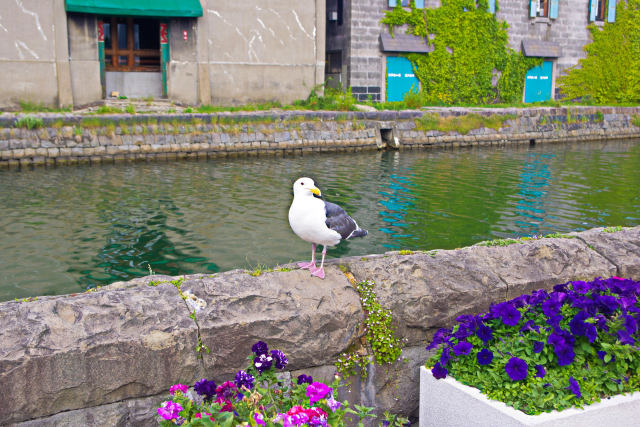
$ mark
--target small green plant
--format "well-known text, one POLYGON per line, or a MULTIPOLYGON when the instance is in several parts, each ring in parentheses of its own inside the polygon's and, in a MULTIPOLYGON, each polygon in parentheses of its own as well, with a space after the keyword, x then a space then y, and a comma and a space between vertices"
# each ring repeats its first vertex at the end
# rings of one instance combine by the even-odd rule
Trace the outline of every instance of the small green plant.
POLYGON ((136 112, 135 107, 131 104, 130 104, 126 106, 125 111, 126 113, 131 114, 136 114, 136 112))
POLYGON ((419 118, 415 119, 416 129, 424 131, 437 130, 445 133, 452 131, 465 135, 474 129, 487 128, 491 128, 497 130, 504 126, 505 121, 514 119, 517 116, 510 114, 503 115, 495 114, 488 116, 472 113, 459 116, 442 117, 441 115, 428 113, 419 118))
POLYGON ((617 232, 623 230, 623 227, 621 226, 611 226, 603 229, 603 232, 608 233, 612 233, 617 232))
POLYGON ((122 110, 116 107, 114 107, 106 105, 101 105, 103 106, 98 107, 96 111, 94 112, 97 114, 113 114, 122 113, 122 110))
POLYGON ((508 246, 512 244, 520 244, 523 242, 515 239, 511 239, 507 238, 508 239, 496 239, 477 243, 475 246, 484 246, 488 247, 503 246, 508 246))
POLYGON ((34 113, 39 112, 70 112, 72 108, 68 107, 64 107, 60 108, 50 107, 44 106, 42 102, 37 104, 30 101, 20 101, 19 103, 21 111, 26 112, 30 112, 34 113))
MULTIPOLYGON (((370 279, 354 284, 360 296, 360 303, 367 316, 364 321, 364 334, 368 346, 372 351, 374 360, 380 365, 391 365, 400 358, 401 350, 400 340, 396 337, 391 323, 392 319, 390 311, 382 307, 374 290, 375 284, 370 279)), ((354 373, 356 365, 360 367, 361 375, 366 376, 366 367, 369 363, 369 358, 364 352, 360 353, 354 351, 341 354, 336 365, 338 372, 346 377, 354 373)))
POLYGON ((121 95, 120 96, 119 94, 118 99, 122 100, 127 99, 127 96, 121 95))
POLYGON ((414 252, 410 250, 401 250, 397 252, 399 253, 397 254, 402 255, 412 255, 414 252))
POLYGON ((30 130, 38 128, 44 126, 44 120, 40 117, 35 117, 30 115, 26 115, 17 119, 15 122, 15 127, 21 128, 25 128, 30 130))
POLYGON ((639 127, 640 127, 640 115, 636 115, 632 117, 631 122, 634 126, 639 127))
POLYGON ((576 238, 576 236, 574 236, 562 233, 556 232, 555 233, 551 233, 544 236, 544 238, 564 238, 568 239, 572 238, 576 238))
POLYGON ((183 112, 189 114, 189 113, 193 113, 193 109, 190 107, 188 107, 184 109, 183 112))
POLYGON ((28 302, 33 302, 38 300, 38 297, 27 297, 25 298, 20 298, 22 299, 16 298, 13 300, 17 302, 23 302, 21 303, 28 302))
POLYGON ((76 136, 82 136, 83 132, 83 131, 82 127, 76 126, 74 126, 73 129, 73 134, 76 136))

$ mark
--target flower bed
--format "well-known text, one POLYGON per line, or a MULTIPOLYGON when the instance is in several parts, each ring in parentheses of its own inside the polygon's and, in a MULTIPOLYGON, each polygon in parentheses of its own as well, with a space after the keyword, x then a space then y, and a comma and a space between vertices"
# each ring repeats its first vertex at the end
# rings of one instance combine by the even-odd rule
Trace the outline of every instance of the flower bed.
POLYGON ((576 281, 554 286, 552 293, 541 290, 492 306, 486 314, 460 316, 452 329, 439 329, 427 350, 438 349, 427 363, 434 378, 441 379, 450 375, 461 383, 474 387, 487 396, 530 415, 592 404, 610 396, 640 390, 640 354, 638 345, 640 337, 640 282, 616 277, 588 282, 576 281))
MULTIPOLYGON (((264 426, 343 426, 349 416, 357 421, 367 417, 373 417, 372 408, 356 405, 352 409, 347 401, 341 402, 335 399, 334 392, 341 385, 339 376, 335 377, 331 387, 304 374, 298 376, 295 382, 288 381, 277 371, 282 371, 288 363, 287 357, 280 350, 269 350, 266 343, 259 341, 251 347, 253 352, 248 358, 249 367, 236 373, 234 380, 218 385, 213 381, 202 379, 196 382, 192 387, 182 384, 175 384, 170 388, 171 400, 163 402, 157 410, 161 425, 206 426, 218 426, 227 427, 239 425, 264 426)), ((384 424, 393 427, 400 427, 409 420, 385 412, 384 424)))

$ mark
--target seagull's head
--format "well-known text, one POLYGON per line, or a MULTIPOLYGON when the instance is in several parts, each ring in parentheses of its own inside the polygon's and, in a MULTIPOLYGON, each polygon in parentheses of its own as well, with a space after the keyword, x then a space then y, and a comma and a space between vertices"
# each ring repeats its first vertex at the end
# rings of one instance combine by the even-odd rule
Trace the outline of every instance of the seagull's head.
POLYGON ((297 196, 321 196, 321 192, 315 185, 314 181, 310 178, 306 177, 303 177, 296 180, 293 186, 294 197, 297 196))

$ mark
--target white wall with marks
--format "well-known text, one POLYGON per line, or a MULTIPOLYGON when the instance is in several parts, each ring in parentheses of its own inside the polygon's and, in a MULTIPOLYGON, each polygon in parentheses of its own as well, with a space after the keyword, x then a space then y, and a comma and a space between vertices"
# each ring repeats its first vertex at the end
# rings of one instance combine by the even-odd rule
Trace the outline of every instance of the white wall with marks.
POLYGON ((0 108, 16 104, 22 101, 49 104, 55 104, 57 100, 58 89, 56 59, 56 40, 54 20, 54 7, 57 0, 1 0, 0 5, 0 108))

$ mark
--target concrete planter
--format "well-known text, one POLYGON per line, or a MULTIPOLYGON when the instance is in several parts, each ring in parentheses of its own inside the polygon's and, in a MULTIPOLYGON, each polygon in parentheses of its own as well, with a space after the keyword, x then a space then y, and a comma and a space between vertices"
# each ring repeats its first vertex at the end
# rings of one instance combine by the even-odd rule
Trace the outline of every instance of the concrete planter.
POLYGON ((591 427, 612 426, 621 427, 638 425, 638 414, 640 414, 640 393, 617 396, 588 406, 583 409, 573 408, 558 412, 545 413, 533 416, 525 414, 512 408, 501 402, 488 399, 476 389, 462 384, 449 377, 437 381, 423 365, 420 369, 420 414, 419 423, 420 427, 433 426, 502 426, 548 426, 561 427, 570 426, 591 427))

